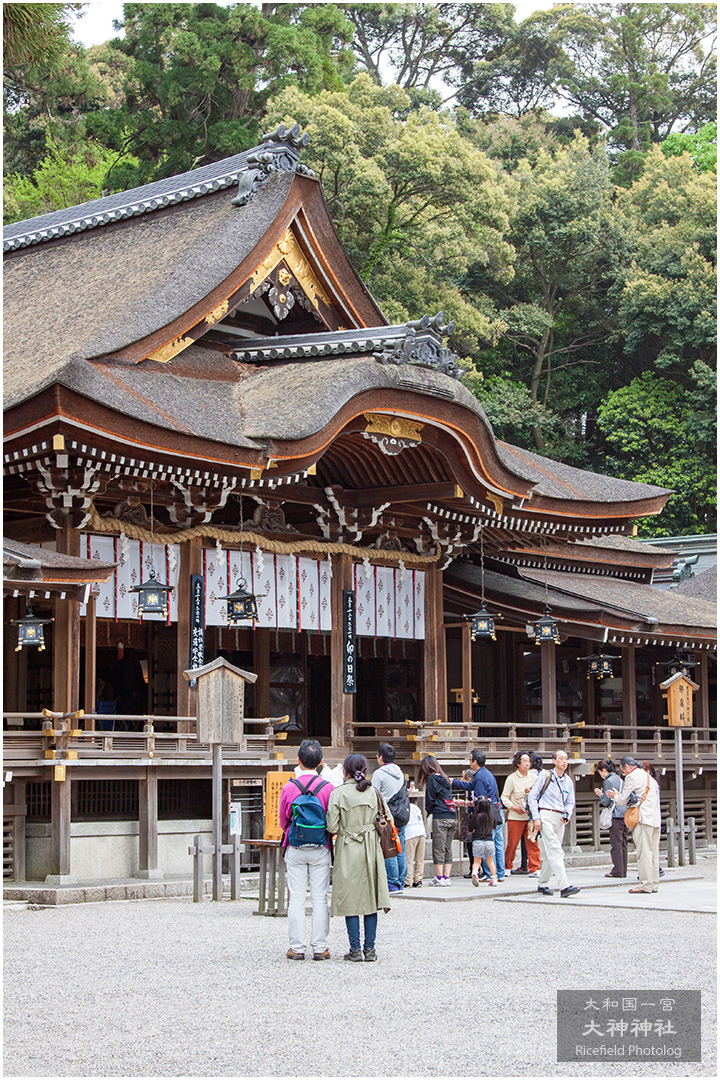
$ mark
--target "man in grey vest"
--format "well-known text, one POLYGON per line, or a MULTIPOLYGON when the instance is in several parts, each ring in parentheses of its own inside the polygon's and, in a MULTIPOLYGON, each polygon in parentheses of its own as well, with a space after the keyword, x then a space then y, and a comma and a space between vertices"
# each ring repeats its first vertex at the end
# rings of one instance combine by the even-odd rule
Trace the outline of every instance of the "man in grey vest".
MULTIPOLYGON (((380 793, 387 804, 402 791, 405 785, 405 777, 401 769, 394 762, 396 750, 389 744, 380 744, 377 754, 378 767, 372 775, 372 784, 380 793)), ((401 824, 395 822, 403 850, 396 857, 385 859, 389 892, 394 893, 403 892, 407 869, 407 861, 405 853, 405 827, 407 819, 401 824)), ((388 808, 393 812, 393 806, 388 808)))

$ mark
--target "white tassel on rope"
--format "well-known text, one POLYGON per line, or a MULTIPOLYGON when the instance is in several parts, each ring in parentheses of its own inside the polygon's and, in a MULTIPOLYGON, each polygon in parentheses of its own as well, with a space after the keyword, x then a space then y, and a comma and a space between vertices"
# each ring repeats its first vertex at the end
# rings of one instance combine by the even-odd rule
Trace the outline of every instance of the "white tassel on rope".
POLYGON ((221 565, 223 557, 223 549, 221 540, 217 537, 215 546, 216 550, 216 556, 218 565, 221 565))
POLYGON ((368 556, 363 559, 363 574, 367 582, 372 578, 373 573, 373 569, 368 556))
POLYGON ((130 542, 129 538, 125 532, 120 533, 121 540, 120 549, 120 560, 122 565, 126 564, 130 554, 130 542))
POLYGON ((398 567, 400 571, 400 575, 399 579, 402 586, 407 578, 407 569, 403 560, 399 559, 398 563, 398 567))
POLYGON ((258 574, 262 574, 264 567, 264 554, 258 543, 256 546, 255 552, 257 557, 257 568, 258 574))
POLYGON ((327 562, 329 578, 332 579, 333 575, 332 555, 328 552, 327 558, 327 562))

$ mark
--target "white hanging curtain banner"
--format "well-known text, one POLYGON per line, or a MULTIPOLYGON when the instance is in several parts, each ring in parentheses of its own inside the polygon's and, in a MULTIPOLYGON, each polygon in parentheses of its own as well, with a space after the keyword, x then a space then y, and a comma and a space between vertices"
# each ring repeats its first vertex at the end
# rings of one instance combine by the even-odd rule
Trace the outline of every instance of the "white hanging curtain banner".
POLYGON ((276 612, 274 626, 278 628, 297 629, 297 577, 296 558, 292 555, 280 555, 270 556, 266 555, 266 560, 274 559, 274 572, 276 592, 276 612))
POLYGON ((319 627, 321 631, 330 631, 332 627, 331 588, 331 577, 330 568, 327 560, 323 560, 318 563, 319 587, 319 616, 320 620, 319 627))
POLYGON ((319 631, 320 627, 320 599, 318 562, 313 559, 300 557, 297 564, 298 582, 298 594, 299 628, 303 630, 319 631))

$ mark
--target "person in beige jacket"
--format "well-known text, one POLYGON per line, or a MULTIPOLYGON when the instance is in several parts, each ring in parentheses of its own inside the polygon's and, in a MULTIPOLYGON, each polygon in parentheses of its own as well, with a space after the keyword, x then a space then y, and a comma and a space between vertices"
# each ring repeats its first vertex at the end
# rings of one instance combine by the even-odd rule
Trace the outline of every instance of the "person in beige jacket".
POLYGON ((656 780, 642 768, 641 764, 631 757, 623 757, 620 761, 620 771, 624 778, 622 788, 608 793, 614 800, 616 805, 625 806, 632 805, 631 795, 636 797, 636 805, 640 802, 639 821, 632 832, 636 847, 640 885, 629 889, 631 893, 653 893, 658 891, 659 883, 659 850, 661 823, 659 786, 656 780))
POLYGON ((505 867, 512 874, 524 872, 520 870, 511 870, 517 846, 525 834, 528 853, 528 868, 526 872, 531 876, 537 876, 541 863, 538 841, 528 839, 527 832, 529 816, 525 808, 526 799, 537 777, 537 771, 531 768, 530 753, 518 751, 514 756, 513 763, 517 769, 506 778, 501 797, 501 802, 508 811, 507 826, 507 844, 505 854, 505 867))

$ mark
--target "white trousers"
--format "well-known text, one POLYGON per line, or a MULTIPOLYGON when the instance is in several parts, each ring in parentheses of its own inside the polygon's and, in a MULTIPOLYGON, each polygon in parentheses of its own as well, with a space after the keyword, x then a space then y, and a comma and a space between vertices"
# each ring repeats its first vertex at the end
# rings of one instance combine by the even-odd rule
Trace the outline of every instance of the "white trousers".
POLYGON ((639 823, 632 832, 637 852, 637 862, 640 885, 645 892, 657 892, 659 884, 659 858, 660 828, 639 823))
POLYGON ((306 952, 306 923, 305 914, 306 896, 309 886, 312 908, 310 948, 315 953, 327 950, 330 919, 328 903, 331 863, 329 848, 299 848, 288 846, 285 853, 287 880, 289 892, 288 925, 290 948, 297 952, 306 952))
POLYGON ((565 831, 565 825, 559 813, 541 809, 539 813, 541 824, 541 834, 539 838, 539 843, 542 863, 537 885, 545 885, 554 873, 558 888, 562 890, 570 884, 567 877, 564 860, 564 854, 562 845, 565 831))

